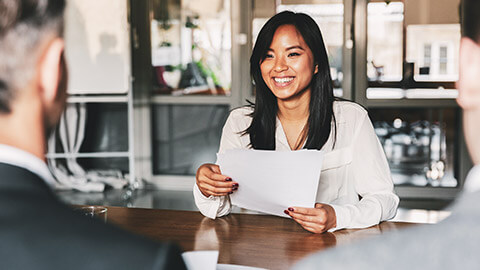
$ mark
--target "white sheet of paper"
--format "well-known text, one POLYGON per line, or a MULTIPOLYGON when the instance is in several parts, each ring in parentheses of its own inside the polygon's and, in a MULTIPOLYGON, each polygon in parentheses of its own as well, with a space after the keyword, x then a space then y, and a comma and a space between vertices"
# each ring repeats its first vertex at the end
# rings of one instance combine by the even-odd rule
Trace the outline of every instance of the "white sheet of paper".
POLYGON ((291 206, 306 207, 314 207, 323 159, 323 151, 311 150, 287 151, 274 151, 254 150, 236 149, 217 154, 217 163, 219 164, 222 174, 230 177, 235 181, 239 183, 239 189, 230 195, 232 204, 244 208, 284 217, 290 217, 284 213, 284 210, 291 206))
POLYGON ((182 257, 188 270, 265 270, 267 269, 254 267, 240 265, 226 264, 217 264, 219 253, 219 251, 211 250, 207 250, 203 251, 191 251, 182 253, 182 257))
POLYGON ((185 263, 188 270, 215 270, 217 267, 217 263, 218 259, 219 251, 190 251, 182 253, 182 257, 185 263))
POLYGON ((264 268, 262 268, 253 267, 240 265, 227 264, 218 264, 216 270, 268 270, 264 268))

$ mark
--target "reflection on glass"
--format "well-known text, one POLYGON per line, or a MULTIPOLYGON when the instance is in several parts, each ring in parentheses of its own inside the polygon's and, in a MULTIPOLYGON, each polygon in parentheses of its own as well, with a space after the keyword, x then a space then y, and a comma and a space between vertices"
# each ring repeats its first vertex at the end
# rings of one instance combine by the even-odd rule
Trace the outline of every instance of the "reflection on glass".
POLYGON ((272 1, 271 6, 258 0, 255 3, 254 18, 252 22, 252 28, 253 42, 254 44, 258 33, 266 21, 275 14, 270 14, 269 10, 276 10, 277 13, 287 10, 309 14, 317 23, 321 29, 328 54, 334 88, 334 94, 341 97, 343 93, 342 88, 343 75, 342 62, 343 30, 343 22, 344 6, 342 0, 327 0, 315 1, 315 4, 311 4, 312 1, 304 1, 300 0, 296 1, 289 0, 277 1, 281 4, 275 6, 272 1))
POLYGON ((367 74, 370 87, 384 87, 408 89, 415 88, 454 88, 453 82, 458 79, 458 56, 461 31, 460 32, 459 8, 460 0, 443 1, 441 5, 434 0, 373 1, 368 3, 367 52, 367 74))
POLYGON ((195 175, 196 171, 202 163, 215 163, 223 126, 230 110, 228 105, 154 105, 152 110, 153 118, 153 139, 152 143, 153 159, 153 174, 185 175, 195 175))
POLYGON ((461 33, 459 24, 432 24, 428 25, 411 25, 407 26, 407 61, 415 64, 415 81, 456 81, 458 78, 458 53, 461 33))
POLYGON ((191 94, 209 94, 226 95, 230 94, 231 76, 231 53, 230 0, 154 0, 153 5, 151 27, 151 40, 153 79, 153 91, 158 94, 184 95, 191 94))
POLYGON ((395 185, 431 186, 454 187, 458 185, 454 173, 454 163, 455 139, 458 132, 457 115, 458 111, 454 109, 411 109, 407 110, 389 109, 371 109, 371 114, 376 133, 383 147, 389 163, 395 185))
POLYGON ((368 38, 367 53, 367 75, 369 80, 378 81, 400 81, 402 77, 402 58, 403 36, 403 11, 404 7, 402 2, 392 2, 388 4, 384 2, 368 3, 368 38))

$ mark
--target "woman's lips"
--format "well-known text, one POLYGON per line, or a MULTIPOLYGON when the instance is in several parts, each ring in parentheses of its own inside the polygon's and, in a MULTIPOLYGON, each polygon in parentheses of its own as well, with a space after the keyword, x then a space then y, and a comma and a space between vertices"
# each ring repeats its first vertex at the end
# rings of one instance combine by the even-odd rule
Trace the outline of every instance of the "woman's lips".
POLYGON ((279 87, 284 87, 290 84, 291 84, 295 77, 291 76, 287 76, 289 77, 273 77, 274 84, 279 87))

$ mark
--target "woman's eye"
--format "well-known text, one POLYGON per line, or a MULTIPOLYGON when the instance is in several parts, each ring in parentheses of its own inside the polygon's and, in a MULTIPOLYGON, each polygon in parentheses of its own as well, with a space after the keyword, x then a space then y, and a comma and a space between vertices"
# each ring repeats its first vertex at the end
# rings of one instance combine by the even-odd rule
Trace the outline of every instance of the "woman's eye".
POLYGON ((287 56, 291 57, 294 56, 298 56, 301 54, 294 52, 292 53, 291 53, 287 56))
POLYGON ((265 58, 273 58, 273 55, 272 54, 269 54, 265 55, 265 58))

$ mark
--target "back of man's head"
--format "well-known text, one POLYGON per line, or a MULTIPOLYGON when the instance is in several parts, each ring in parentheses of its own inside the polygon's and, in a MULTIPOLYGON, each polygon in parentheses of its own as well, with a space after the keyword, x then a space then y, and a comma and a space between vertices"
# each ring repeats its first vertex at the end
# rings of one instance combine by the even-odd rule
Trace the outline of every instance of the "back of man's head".
POLYGON ((464 5, 463 10, 464 20, 463 18, 464 36, 469 38, 479 44, 480 44, 480 0, 464 0, 463 5, 464 5))
POLYGON ((65 6, 65 0, 0 0, 0 114, 10 113, 11 109, 11 103, 20 90, 24 88, 31 80, 35 73, 36 64, 40 55, 39 47, 46 38, 62 36, 63 28, 63 13, 65 6))

